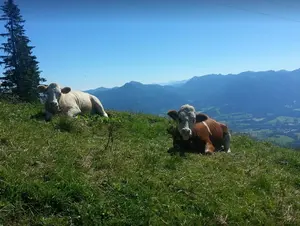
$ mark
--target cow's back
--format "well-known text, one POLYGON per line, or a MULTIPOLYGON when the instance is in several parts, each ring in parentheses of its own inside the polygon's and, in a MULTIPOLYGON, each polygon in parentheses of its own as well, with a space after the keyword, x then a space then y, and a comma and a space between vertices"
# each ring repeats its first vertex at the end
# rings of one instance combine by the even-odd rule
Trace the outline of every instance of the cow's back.
POLYGON ((193 137, 197 137, 201 140, 203 141, 210 140, 216 148, 218 148, 222 145, 223 141, 223 130, 219 123, 216 121, 210 118, 208 118, 208 119, 202 122, 200 122, 196 123, 193 129, 193 137))
POLYGON ((212 119, 210 119, 206 121, 206 122, 208 126, 211 130, 212 135, 210 137, 211 142, 212 142, 217 149, 221 147, 223 145, 224 141, 224 131, 225 127, 228 128, 225 125, 218 122, 212 119))
POLYGON ((65 108, 68 109, 71 107, 79 107, 79 108, 83 114, 84 113, 91 111, 92 107, 92 103, 89 94, 81 91, 69 91, 71 92, 62 95, 60 101, 60 106, 65 108))
POLYGON ((219 138, 223 137, 223 129, 221 125, 216 121, 210 118, 209 119, 205 121, 205 122, 209 128, 211 132, 213 137, 219 138))

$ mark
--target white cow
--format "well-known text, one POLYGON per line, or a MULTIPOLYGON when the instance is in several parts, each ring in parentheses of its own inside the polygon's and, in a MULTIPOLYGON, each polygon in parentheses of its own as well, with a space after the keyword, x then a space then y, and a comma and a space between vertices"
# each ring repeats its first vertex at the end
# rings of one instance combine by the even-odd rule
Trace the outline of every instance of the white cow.
POLYGON ((71 87, 65 87, 61 89, 59 85, 55 83, 51 83, 50 85, 38 85, 38 92, 46 94, 45 109, 46 112, 45 119, 47 121, 51 120, 52 116, 57 113, 61 113, 71 117, 74 117, 79 114, 90 113, 96 113, 102 115, 100 116, 108 117, 108 116, 98 98, 90 94, 80 91, 71 91, 71 87))

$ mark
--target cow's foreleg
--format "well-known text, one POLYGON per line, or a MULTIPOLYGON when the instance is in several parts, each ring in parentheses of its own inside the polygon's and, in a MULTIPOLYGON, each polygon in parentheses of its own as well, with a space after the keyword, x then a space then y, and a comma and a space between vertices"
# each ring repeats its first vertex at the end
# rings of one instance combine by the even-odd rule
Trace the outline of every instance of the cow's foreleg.
POLYGON ((224 139, 223 137, 224 141, 224 151, 228 153, 232 152, 231 151, 230 148, 231 134, 228 132, 224 134, 224 139))
POLYGON ((81 111, 78 107, 72 107, 74 108, 70 108, 67 112, 67 115, 71 117, 75 117, 82 112, 81 111))
POLYGON ((50 121, 52 118, 53 114, 47 111, 45 113, 45 121, 50 121))
POLYGON ((211 142, 210 141, 206 141, 205 148, 205 154, 213 154, 215 150, 215 148, 211 142))

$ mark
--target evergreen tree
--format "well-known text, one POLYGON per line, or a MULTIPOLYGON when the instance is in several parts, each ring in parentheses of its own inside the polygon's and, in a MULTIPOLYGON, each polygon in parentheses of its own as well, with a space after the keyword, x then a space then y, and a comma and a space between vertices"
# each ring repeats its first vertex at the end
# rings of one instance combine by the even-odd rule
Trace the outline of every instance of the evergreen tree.
POLYGON ((26 20, 23 20, 18 7, 13 0, 6 0, 1 8, 3 13, 0 20, 6 21, 5 28, 7 32, 0 34, 2 37, 7 38, 7 42, 3 43, 1 48, 6 55, 4 56, 0 56, 2 60, 0 64, 4 65, 3 82, 1 85, 11 90, 20 97, 20 99, 27 101, 34 101, 38 99, 37 87, 40 83, 46 81, 44 78, 40 78, 40 72, 36 56, 33 55, 32 50, 34 46, 29 46, 30 40, 25 34, 24 24, 26 20))

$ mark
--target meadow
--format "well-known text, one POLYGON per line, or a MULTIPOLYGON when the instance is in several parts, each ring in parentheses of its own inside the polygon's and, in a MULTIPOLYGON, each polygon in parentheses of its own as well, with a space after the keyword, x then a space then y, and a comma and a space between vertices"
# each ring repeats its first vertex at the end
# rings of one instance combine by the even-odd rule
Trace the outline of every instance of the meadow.
POLYGON ((42 117, 43 106, 39 104, 13 103, 1 100, 0 107, 0 225, 167 225, 300 225, 300 152, 276 146, 268 142, 254 140, 245 135, 232 135, 232 153, 217 153, 211 156, 188 153, 184 156, 168 153, 168 149, 172 146, 172 140, 166 129, 174 122, 162 117, 137 113, 109 111, 111 117, 107 119, 96 116, 83 116, 76 118, 56 117, 50 122, 45 122, 42 117))

